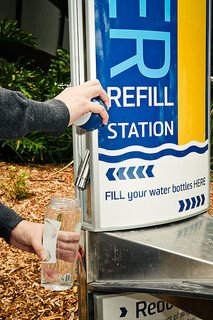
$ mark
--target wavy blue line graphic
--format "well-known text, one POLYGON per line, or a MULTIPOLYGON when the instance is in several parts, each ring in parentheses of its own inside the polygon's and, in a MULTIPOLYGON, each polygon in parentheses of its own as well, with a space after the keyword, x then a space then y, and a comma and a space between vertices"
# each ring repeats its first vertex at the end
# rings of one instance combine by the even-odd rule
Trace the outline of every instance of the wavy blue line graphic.
POLYGON ((129 152, 119 155, 107 155, 100 153, 99 156, 99 160, 104 162, 111 163, 116 163, 130 159, 135 158, 137 158, 145 160, 156 160, 162 157, 167 156, 172 156, 181 158, 184 157, 193 152, 198 154, 202 154, 206 152, 208 149, 208 144, 203 147, 193 146, 191 146, 184 150, 180 150, 168 149, 162 150, 156 153, 146 153, 139 151, 135 151, 129 152))

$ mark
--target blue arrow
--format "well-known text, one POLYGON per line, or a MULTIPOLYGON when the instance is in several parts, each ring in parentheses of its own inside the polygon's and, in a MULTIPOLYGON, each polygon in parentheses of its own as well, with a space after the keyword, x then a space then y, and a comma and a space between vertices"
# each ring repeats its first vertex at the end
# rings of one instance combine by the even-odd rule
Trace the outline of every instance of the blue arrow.
POLYGON ((201 196, 202 201, 201 199, 201 205, 203 205, 205 201, 205 195, 203 193, 201 196))
POLYGON ((187 205, 185 209, 185 210, 189 210, 191 205, 191 202, 189 198, 184 201, 186 201, 186 205, 187 205))
POLYGON ((146 173, 148 177, 154 177, 154 173, 153 175, 152 171, 154 167, 154 165, 149 165, 146 170, 146 173))
POLYGON ((126 180, 126 177, 124 176, 124 172, 126 168, 124 167, 123 167, 119 168, 119 170, 117 171, 117 175, 120 180, 126 180))
POLYGON ((200 206, 201 200, 200 196, 197 196, 196 199, 197 199, 197 203, 196 207, 200 206))
POLYGON ((179 212, 182 212, 184 209, 185 205, 183 200, 181 200, 179 201, 180 209, 179 207, 179 212))
POLYGON ((145 178, 144 173, 143 175, 144 166, 139 166, 136 172, 137 176, 140 178, 145 178))
POLYGON ((113 174, 115 170, 115 168, 109 168, 106 174, 107 177, 109 181, 116 180, 114 176, 113 175, 113 174))
POLYGON ((192 204, 191 209, 194 209, 196 204, 196 201, 195 197, 193 197, 191 198, 192 204))
POLYGON ((127 310, 125 307, 120 307, 121 315, 120 313, 120 318, 125 317, 128 311, 127 310))
POLYGON ((136 178, 133 172, 135 169, 135 167, 129 167, 127 171, 127 176, 131 179, 136 179, 136 178))

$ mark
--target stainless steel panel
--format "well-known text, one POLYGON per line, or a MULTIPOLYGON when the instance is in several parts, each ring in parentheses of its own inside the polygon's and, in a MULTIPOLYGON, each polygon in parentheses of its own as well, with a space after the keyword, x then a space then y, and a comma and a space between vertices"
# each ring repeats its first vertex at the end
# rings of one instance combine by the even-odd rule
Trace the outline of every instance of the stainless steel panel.
POLYGON ((97 288, 99 284, 109 288, 111 286, 118 290, 122 287, 126 287, 126 292, 129 288, 142 290, 143 286, 149 290, 153 287, 154 291, 159 288, 171 291, 194 292, 208 292, 208 296, 213 296, 213 219, 208 213, 206 213, 181 222, 153 228, 148 228, 130 231, 124 231, 104 233, 99 233, 87 232, 86 244, 87 258, 87 283, 94 282, 97 288))

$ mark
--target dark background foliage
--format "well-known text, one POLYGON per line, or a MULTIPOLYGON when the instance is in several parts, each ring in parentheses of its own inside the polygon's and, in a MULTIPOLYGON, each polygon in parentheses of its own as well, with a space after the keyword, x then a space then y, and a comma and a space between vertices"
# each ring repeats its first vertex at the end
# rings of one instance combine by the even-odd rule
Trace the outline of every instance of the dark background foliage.
MULTIPOLYGON (((35 58, 38 53, 39 45, 36 38, 30 33, 19 27, 16 21, 5 19, 0 22, 0 42, 14 46, 14 51, 17 45, 21 48, 19 56, 14 59, 10 57, 0 57, 0 85, 5 88, 22 92, 30 99, 40 101, 44 101, 55 97, 66 85, 70 83, 70 56, 67 50, 60 48, 57 49, 57 54, 47 67, 39 66, 35 58), (29 52, 30 47, 30 57, 25 55, 25 52, 29 52)), ((35 132, 29 134, 21 140, 15 141, 0 141, 0 158, 5 161, 12 161, 24 163, 65 163, 72 160, 72 129, 68 128, 65 133, 58 137, 51 136, 45 133, 35 132)))

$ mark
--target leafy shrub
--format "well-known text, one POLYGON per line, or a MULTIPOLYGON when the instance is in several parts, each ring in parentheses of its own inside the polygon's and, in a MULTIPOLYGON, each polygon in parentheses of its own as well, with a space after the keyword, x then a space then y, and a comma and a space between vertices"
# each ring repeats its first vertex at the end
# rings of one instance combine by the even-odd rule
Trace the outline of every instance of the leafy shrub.
POLYGON ((27 172, 21 169, 17 170, 14 166, 10 166, 8 170, 8 176, 7 178, 8 182, 4 183, 0 183, 0 187, 7 192, 7 194, 11 200, 22 200, 28 198, 32 195, 28 190, 27 185, 27 180, 28 176, 27 172))
POLYGON ((64 49, 58 48, 57 51, 57 55, 55 59, 52 59, 49 69, 46 76, 48 87, 47 93, 45 94, 45 98, 48 99, 54 98, 62 89, 66 85, 70 84, 70 55, 68 51, 64 49))
POLYGON ((38 47, 37 40, 31 33, 26 31, 18 26, 18 22, 16 21, 9 20, 7 17, 0 22, 0 38, 1 40, 5 40, 14 41, 26 44, 36 48, 38 47))
POLYGON ((1 145, 0 154, 0 158, 4 161, 11 161, 27 163, 63 163, 70 162, 72 158, 72 129, 68 128, 65 133, 58 137, 50 136, 44 133, 36 132, 30 133, 21 139, 16 141, 4 141, 1 145))
POLYGON ((29 99, 40 100, 43 98, 45 91, 48 87, 46 80, 46 76, 43 70, 37 67, 34 67, 32 61, 24 61, 24 59, 19 59, 15 62, 8 62, 5 58, 0 58, 0 83, 2 87, 12 90, 19 91, 26 95, 29 99))
MULTIPOLYGON (((22 57, 13 62, 8 61, 4 58, 0 58, 0 85, 5 88, 22 92, 30 99, 40 101, 44 101, 53 98, 62 90, 63 86, 70 83, 70 56, 67 50, 59 48, 55 58, 53 58, 47 71, 45 71, 41 68, 34 65, 33 60, 27 60, 22 57)), ((44 133, 38 132, 34 132, 30 133, 20 140, 16 141, 6 141, 0 142, 0 157, 5 161, 12 161, 28 163, 62 163, 71 161, 72 157, 72 129, 68 128, 65 133, 58 137, 50 136, 44 133)), ((18 27, 16 22, 5 19, 0 24, 0 39, 7 39, 13 41, 19 41, 37 48, 36 39, 30 34, 18 27)))

